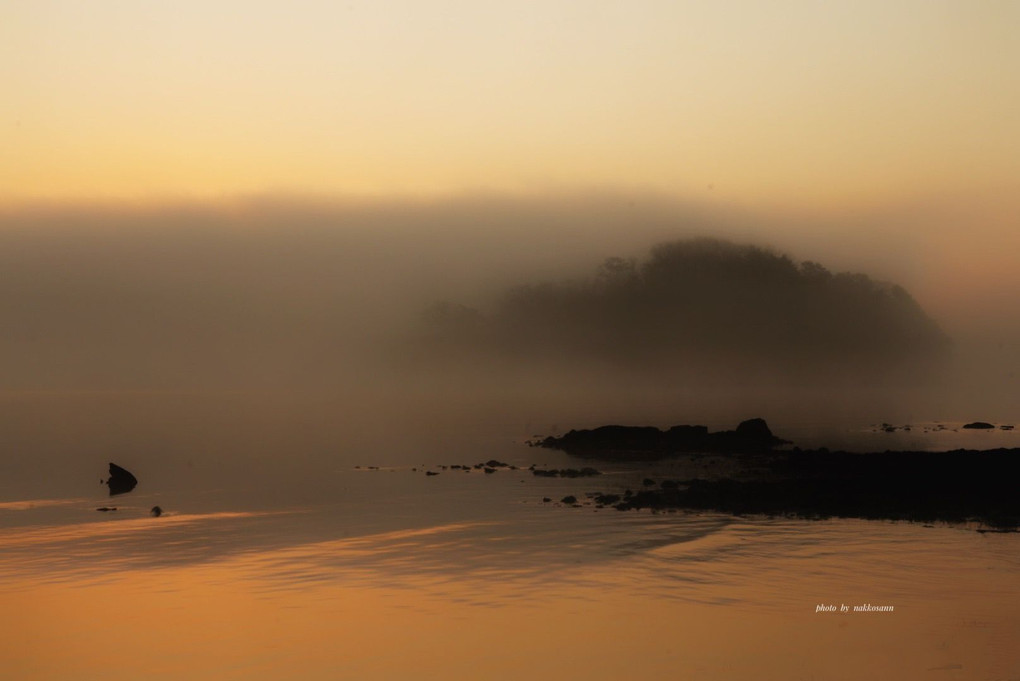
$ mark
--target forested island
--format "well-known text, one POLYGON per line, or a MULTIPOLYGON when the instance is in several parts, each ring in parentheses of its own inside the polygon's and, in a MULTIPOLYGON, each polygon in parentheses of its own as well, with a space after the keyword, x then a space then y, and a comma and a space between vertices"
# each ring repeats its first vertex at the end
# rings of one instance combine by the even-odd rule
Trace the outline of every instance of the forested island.
POLYGON ((872 375, 905 370, 919 376, 941 365, 951 345, 947 337, 904 288, 857 273, 833 273, 815 261, 800 262, 765 248, 708 238, 698 238, 658 244, 644 261, 614 257, 607 258, 589 278, 523 284, 507 290, 487 311, 451 302, 438 303, 428 310, 418 340, 425 354, 455 359, 483 355, 513 361, 546 360, 604 366, 752 378, 763 373, 772 376, 813 376, 862 371, 872 375))

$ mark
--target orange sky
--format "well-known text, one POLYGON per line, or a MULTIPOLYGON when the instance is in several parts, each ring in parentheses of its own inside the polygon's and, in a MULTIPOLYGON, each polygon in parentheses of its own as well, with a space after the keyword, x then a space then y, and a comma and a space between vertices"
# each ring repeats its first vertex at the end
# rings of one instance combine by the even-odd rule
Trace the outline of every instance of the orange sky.
POLYGON ((480 190, 522 193, 581 187, 639 188, 688 197, 789 205, 848 205, 938 194, 1015 194, 1020 159, 1020 5, 1010 2, 698 2, 597 0, 505 3, 492 0, 385 0, 378 2, 268 2, 82 3, 45 0, 8 2, 0 25, 2 106, 0 121, 0 200, 202 198, 265 192, 360 195, 430 195, 480 190))

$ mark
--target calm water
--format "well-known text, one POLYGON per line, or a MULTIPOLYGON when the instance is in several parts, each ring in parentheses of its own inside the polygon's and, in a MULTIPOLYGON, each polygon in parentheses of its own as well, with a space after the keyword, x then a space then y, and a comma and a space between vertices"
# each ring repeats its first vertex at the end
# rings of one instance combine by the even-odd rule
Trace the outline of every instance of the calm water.
MULTIPOLYGON (((0 498, 0 660, 6 679, 405 679, 603 679, 638 676, 654 679, 1020 679, 1020 534, 981 534, 968 528, 841 520, 820 522, 697 514, 658 514, 558 505, 563 495, 634 488, 648 471, 608 465, 599 479, 536 479, 527 465, 577 466, 564 455, 521 445, 529 427, 490 420, 468 427, 391 414, 376 421, 345 418, 327 405, 318 410, 234 399, 198 403, 190 396, 150 397, 9 397, 3 423, 8 433, 0 498), (99 482, 110 459, 136 472, 140 485, 131 494, 110 499, 99 482), (492 457, 521 467, 490 474, 440 469, 441 464, 474 464, 492 457), (894 612, 817 613, 817 605, 894 606, 894 612), (147 514, 156 503, 168 512, 158 519, 147 514)), ((863 423, 838 432, 862 443, 909 439, 938 449, 966 439, 1011 444, 1009 432, 977 434, 947 431, 879 433, 863 423)), ((820 429, 804 423, 797 432, 806 440, 820 429)))

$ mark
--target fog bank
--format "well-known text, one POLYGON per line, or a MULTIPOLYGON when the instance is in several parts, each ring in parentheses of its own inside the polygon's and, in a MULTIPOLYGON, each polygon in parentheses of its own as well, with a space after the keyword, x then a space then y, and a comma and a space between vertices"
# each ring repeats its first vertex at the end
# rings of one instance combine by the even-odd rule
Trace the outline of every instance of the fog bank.
MULTIPOLYGON (((1007 271, 981 248, 948 246, 957 212, 905 207, 868 213, 814 216, 680 202, 655 196, 589 193, 545 198, 472 197, 444 200, 354 202, 268 199, 153 206, 42 206, 9 208, 0 214, 0 313, 5 321, 0 339, 0 388, 4 391, 253 391, 319 394, 351 409, 391 409, 397 404, 428 405, 429 410, 530 417, 652 419, 690 413, 693 421, 711 415, 768 415, 768 411, 818 416, 889 410, 938 419, 971 408, 979 417, 1008 419, 1016 412, 1017 320, 988 296, 982 277, 952 282, 956 273, 988 271, 1007 271), (893 381, 886 370, 835 382, 825 373, 802 375, 795 384, 780 379, 797 357, 764 373, 763 380, 664 382, 652 371, 633 371, 601 358, 476 358, 468 368, 406 361, 415 352, 406 344, 436 302, 453 301, 470 308, 491 309, 513 287, 584 280, 607 258, 642 260, 655 244, 694 237, 722 238, 769 248, 798 261, 816 261, 833 273, 855 272, 900 285, 953 342, 953 358, 935 388, 916 377, 893 381)), ((996 297, 1020 291, 1013 273, 997 280, 996 297)))

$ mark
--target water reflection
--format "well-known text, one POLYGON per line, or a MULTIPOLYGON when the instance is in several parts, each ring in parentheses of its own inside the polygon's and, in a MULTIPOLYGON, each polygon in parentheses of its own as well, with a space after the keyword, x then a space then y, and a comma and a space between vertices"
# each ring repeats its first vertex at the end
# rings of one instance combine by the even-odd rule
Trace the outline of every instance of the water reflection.
MULTIPOLYGON (((53 526, 9 528, 0 531, 0 574, 11 579, 39 581, 76 581, 136 569, 192 564, 217 558, 253 545, 267 533, 258 531, 262 521, 284 514, 279 512, 220 512, 205 514, 183 514, 154 518, 122 518, 53 526)), ((271 542, 260 550, 272 547, 271 542)))
POLYGON ((73 498, 71 499, 36 499, 2 502, 0 502, 0 511, 29 511, 37 509, 58 506, 66 506, 74 504, 78 504, 89 501, 84 498, 73 498))
POLYGON ((327 584, 360 585, 375 588, 427 588, 437 594, 454 593, 462 601, 493 604, 493 584, 515 586, 514 601, 541 601, 552 591, 570 586, 609 588, 691 603, 737 604, 756 609, 805 608, 805 602, 868 597, 902 604, 919 602, 951 583, 955 594, 979 597, 990 592, 989 581, 1020 574, 1020 557, 1011 552, 1020 542, 1013 535, 983 535, 961 528, 844 520, 819 522, 790 519, 737 519, 726 515, 625 513, 519 505, 503 518, 443 523, 377 532, 360 530, 357 525, 329 524, 335 508, 305 508, 282 511, 181 514, 44 527, 9 528, 0 532, 0 574, 8 584, 51 581, 83 583, 141 569, 230 566, 231 579, 250 582, 253 591, 288 592, 327 584))
POLYGON ((1017 671, 1011 643, 1019 632, 1016 537, 894 523, 729 518, 724 516, 626 514, 522 505, 502 520, 469 521, 288 542, 281 538, 314 521, 321 508, 287 513, 222 512, 7 530, 0 539, 0 607, 17 615, 0 628, 0 653, 14 678, 272 679, 297 674, 302 678, 434 679, 617 678, 638 673, 648 679, 817 678, 918 678, 929 668, 947 669, 945 678, 1006 678, 1017 671), (828 603, 892 603, 895 614, 844 616, 814 614, 815 604, 828 603), (114 640, 125 669, 111 669, 104 653, 114 640), (836 653, 842 661, 839 675, 824 673, 836 653))
POLYGON ((740 518, 719 514, 650 513, 556 506, 540 499, 629 484, 629 472, 608 471, 598 482, 532 479, 525 471, 434 476, 396 469, 324 476, 301 488, 305 504, 262 488, 134 491, 116 513, 95 513, 102 497, 14 501, 0 506, 0 611, 13 614, 0 625, 0 657, 10 678, 199 679, 353 678, 518 679, 574 678, 607 679, 638 675, 648 679, 920 678, 937 668, 941 678, 1008 678, 1020 675, 1012 645, 1020 634, 1020 535, 982 535, 965 528, 871 521, 740 518), (849 616, 815 614, 816 604, 893 604, 895 613, 849 616), (112 640, 125 667, 111 669, 108 653, 112 640), (157 500, 169 510, 157 519, 147 513, 157 500), (833 656, 840 660, 839 674, 826 674, 833 656))

